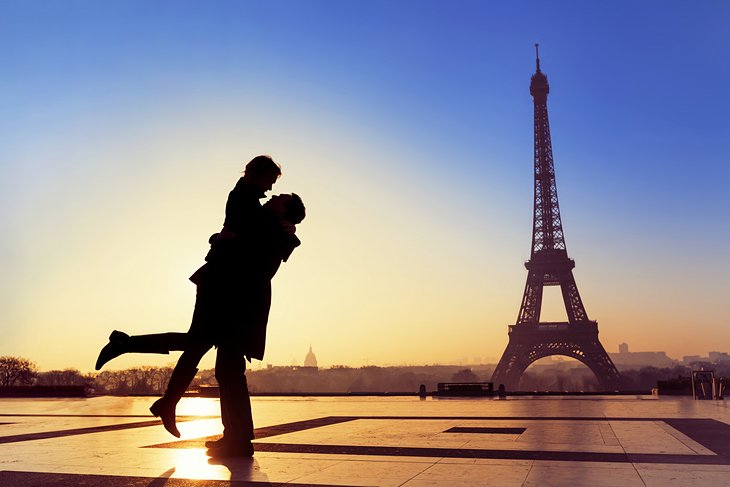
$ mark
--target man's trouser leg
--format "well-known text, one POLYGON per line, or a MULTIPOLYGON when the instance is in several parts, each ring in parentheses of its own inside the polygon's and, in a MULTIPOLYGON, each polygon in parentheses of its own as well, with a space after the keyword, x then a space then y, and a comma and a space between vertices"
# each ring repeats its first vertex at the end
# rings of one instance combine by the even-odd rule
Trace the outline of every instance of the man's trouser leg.
POLYGON ((222 422, 224 427, 224 438, 232 442, 247 442, 253 439, 253 424, 250 401, 245 373, 245 358, 243 352, 237 347, 231 347, 222 344, 217 351, 215 375, 219 386, 222 422))

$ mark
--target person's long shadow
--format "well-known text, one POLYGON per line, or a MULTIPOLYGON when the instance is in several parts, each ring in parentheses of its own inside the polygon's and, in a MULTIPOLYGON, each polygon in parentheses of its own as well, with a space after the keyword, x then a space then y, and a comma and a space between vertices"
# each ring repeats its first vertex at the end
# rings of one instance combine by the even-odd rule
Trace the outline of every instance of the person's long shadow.
MULTIPOLYGON (((216 459, 210 458, 207 462, 211 465, 221 465, 226 467, 230 473, 230 478, 226 480, 232 485, 241 487, 254 485, 257 487, 265 487, 269 486, 273 487, 274 484, 270 483, 266 474, 261 471, 257 461, 253 458, 248 457, 240 458, 232 458, 216 459)), ((176 469, 173 467, 163 473, 157 478, 150 482, 146 487, 164 487, 168 485, 168 481, 176 469)))
POLYGON ((208 463, 212 465, 223 465, 230 471, 230 481, 232 485, 249 485, 254 482, 257 487, 274 486, 269 481, 267 476, 260 468, 256 459, 251 457, 233 457, 217 459, 212 458, 208 459, 208 463))
POLYGON ((168 480, 175 471, 175 466, 163 473, 157 478, 148 484, 148 487, 164 487, 167 483, 168 480))

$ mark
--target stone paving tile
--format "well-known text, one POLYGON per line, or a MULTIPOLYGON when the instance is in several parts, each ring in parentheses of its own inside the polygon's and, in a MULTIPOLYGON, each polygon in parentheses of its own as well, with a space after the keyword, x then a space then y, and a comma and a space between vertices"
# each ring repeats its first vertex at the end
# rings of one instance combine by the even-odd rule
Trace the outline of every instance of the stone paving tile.
POLYGON ((315 474, 301 476, 294 479, 299 483, 357 485, 380 485, 389 486, 401 485, 428 468, 430 464, 410 462, 389 463, 373 461, 344 461, 315 474))
MULTIPOLYGON (((311 460, 268 458, 234 458, 230 459, 213 461, 205 459, 198 462, 182 463, 177 463, 172 478, 179 478, 271 482, 281 483, 293 481, 300 476, 319 473, 341 462, 337 460, 311 460)), ((197 454, 201 459, 206 457, 202 451, 197 454)))
MULTIPOLYGON (((594 469, 601 468, 615 470, 626 470, 635 471, 636 469, 633 463, 598 462, 581 462, 577 466, 594 469)), ((569 469, 576 465, 576 462, 566 461, 544 460, 535 460, 533 464, 534 466, 569 469)))
POLYGON ((533 465, 534 461, 532 460, 520 460, 498 459, 476 459, 475 464, 480 465, 496 465, 519 466, 525 466, 529 467, 533 465))
POLYGON ((604 468, 571 464, 570 466, 542 465, 536 462, 531 469, 523 487, 572 487, 576 486, 595 487, 644 487, 644 483, 635 468, 604 468))
POLYGON ((716 468, 703 468, 709 466, 692 466, 690 469, 685 466, 673 465, 666 465, 659 469, 657 465, 647 466, 638 465, 637 469, 644 483, 648 487, 668 487, 701 486, 724 487, 730 486, 730 467, 722 466, 710 466, 716 468))
POLYGON ((567 427, 563 424, 543 423, 545 424, 531 424, 523 434, 519 436, 518 442, 522 442, 534 444, 548 444, 555 443, 560 444, 583 445, 606 445, 601 434, 600 425, 595 423, 587 424, 581 422, 567 427))
POLYGON ((404 462, 433 464, 443 459, 436 457, 393 456, 371 455, 326 454, 312 453, 267 452, 256 452, 255 457, 260 458, 270 457, 287 459, 294 458, 324 460, 322 459, 342 461, 350 460, 355 461, 372 461, 397 463, 404 462))
POLYGON ((657 463, 648 464, 644 463, 633 463, 634 467, 639 471, 669 470, 686 469, 697 471, 707 471, 724 472, 730 474, 730 464, 719 465, 715 464, 710 464, 704 465, 702 464, 692 465, 657 463))
POLYGON ((666 423, 654 422, 633 422, 611 421, 610 424, 613 431, 621 446, 625 449, 627 453, 650 453, 679 454, 690 455, 697 453, 680 440, 668 433, 664 427, 666 423))
MULTIPOLYGON (((483 481, 465 481, 447 480, 443 481, 414 479, 407 482, 402 486, 409 487, 480 487, 489 484, 484 484, 483 481)), ((492 484, 507 487, 521 487, 522 482, 517 483, 510 483, 492 484)))
POLYGON ((412 482, 461 482, 474 483, 485 486, 501 486, 522 485, 526 478, 531 467, 527 465, 503 465, 495 464, 491 465, 479 464, 470 465, 464 464, 448 464, 440 463, 432 466, 413 478, 412 482))
POLYGON ((715 453, 710 450, 679 431, 667 424, 663 422, 657 425, 668 434, 675 438, 683 444, 694 452, 698 454, 705 455, 710 455, 715 453))
POLYGON ((514 443, 510 445, 505 445, 487 440, 473 440, 464 444, 462 448, 477 449, 504 449, 520 451, 534 451, 571 452, 576 451, 602 453, 623 453, 624 451, 620 445, 614 446, 604 445, 603 443, 597 444, 588 444, 572 443, 568 440, 564 440, 560 442, 547 443, 536 441, 514 443))
POLYGON ((620 446, 620 441, 619 441, 610 425, 606 423, 602 423, 598 425, 599 427, 599 431, 603 440, 604 444, 611 446, 620 446))

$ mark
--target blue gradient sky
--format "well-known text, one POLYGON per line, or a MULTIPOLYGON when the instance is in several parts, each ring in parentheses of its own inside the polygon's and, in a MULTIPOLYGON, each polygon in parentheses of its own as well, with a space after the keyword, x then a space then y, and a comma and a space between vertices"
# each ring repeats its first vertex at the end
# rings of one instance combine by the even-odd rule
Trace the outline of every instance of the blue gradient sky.
MULTIPOLYGON (((534 65, 534 42, 541 43, 541 65, 552 86, 548 102, 561 208, 569 254, 576 260, 575 276, 590 317, 599 321, 603 345, 612 352, 624 340, 635 350, 665 350, 672 356, 730 350, 728 307, 730 264, 730 220, 727 203, 730 63, 726 43, 730 6, 727 2, 612 2, 606 5, 572 2, 306 2, 0 1, 0 232, 0 332, 0 355, 23 355, 46 369, 70 366, 88 371, 112 327, 136 333, 187 329, 195 293, 187 279, 205 256, 208 235, 220 229, 225 198, 248 158, 266 152, 283 164, 284 175, 273 192, 297 191, 304 199, 310 214, 298 231, 304 244, 276 276, 266 363, 301 363, 311 342, 322 364, 456 363, 498 359, 507 342, 506 326, 515 320, 527 272, 521 264, 529 257, 532 208, 532 103, 528 88, 534 65)), ((113 366, 168 363, 175 357, 124 357, 113 366)), ((549 292, 543 319, 562 319, 558 295, 549 292)))

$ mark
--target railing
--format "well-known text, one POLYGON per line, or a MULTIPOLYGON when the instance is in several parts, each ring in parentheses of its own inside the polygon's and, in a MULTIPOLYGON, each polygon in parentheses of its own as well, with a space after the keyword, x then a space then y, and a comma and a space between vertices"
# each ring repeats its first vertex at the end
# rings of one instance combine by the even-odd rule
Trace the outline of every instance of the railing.
POLYGON ((486 396, 493 395, 494 391, 493 382, 459 382, 457 383, 438 383, 436 394, 440 396, 486 396))
POLYGON ((80 386, 18 386, 0 387, 0 397, 87 397, 89 388, 82 385, 80 386))

